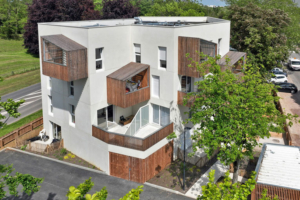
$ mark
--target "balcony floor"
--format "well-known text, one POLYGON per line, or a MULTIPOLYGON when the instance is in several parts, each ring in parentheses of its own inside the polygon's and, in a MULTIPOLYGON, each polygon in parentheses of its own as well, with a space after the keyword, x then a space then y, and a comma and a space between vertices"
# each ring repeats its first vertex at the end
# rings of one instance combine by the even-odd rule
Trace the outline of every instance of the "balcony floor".
MULTIPOLYGON (((150 123, 143 127, 134 135, 135 137, 144 138, 160 129, 162 127, 159 125, 154 123, 150 123)), ((123 125, 125 126, 115 123, 112 124, 111 123, 107 131, 120 134, 125 134, 128 129, 130 125, 131 124, 123 125)))

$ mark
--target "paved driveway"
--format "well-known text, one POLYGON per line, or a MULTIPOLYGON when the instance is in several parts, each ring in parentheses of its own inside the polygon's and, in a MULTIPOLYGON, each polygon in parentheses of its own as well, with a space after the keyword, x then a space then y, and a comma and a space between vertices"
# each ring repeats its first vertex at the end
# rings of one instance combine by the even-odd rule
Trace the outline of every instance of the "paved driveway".
MULTIPOLYGON (((95 185, 90 192, 90 194, 101 190, 102 187, 106 186, 108 191, 108 196, 107 200, 118 199, 125 195, 130 190, 141 184, 98 173, 63 164, 57 162, 27 154, 10 150, 7 150, 0 152, 0 164, 13 164, 13 165, 17 172, 30 174, 36 177, 44 177, 45 179, 41 186, 40 191, 29 197, 20 193, 21 197, 10 197, 5 200, 57 200, 66 199, 66 194, 70 185, 76 186, 91 176, 95 185)), ((190 198, 172 193, 145 185, 144 186, 144 190, 141 196, 141 200, 190 200, 190 198)))

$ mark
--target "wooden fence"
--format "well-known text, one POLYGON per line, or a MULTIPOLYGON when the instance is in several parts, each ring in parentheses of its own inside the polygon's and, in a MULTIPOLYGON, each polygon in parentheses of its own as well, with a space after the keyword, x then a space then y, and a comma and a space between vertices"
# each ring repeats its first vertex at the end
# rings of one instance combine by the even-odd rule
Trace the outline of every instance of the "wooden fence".
POLYGON ((291 189, 287 188, 273 186, 261 184, 256 184, 255 189, 252 191, 251 196, 251 200, 257 200, 261 199, 263 191, 266 189, 267 191, 267 196, 271 197, 272 199, 276 196, 277 196, 279 200, 299 200, 300 198, 300 191, 298 190, 291 189))
MULTIPOLYGON (((43 125, 43 117, 41 117, 25 125, 10 133, 0 138, 0 148, 1 148, 12 142, 16 139, 25 134, 28 133, 42 125, 43 125)), ((36 132, 32 133, 35 134, 36 132)))

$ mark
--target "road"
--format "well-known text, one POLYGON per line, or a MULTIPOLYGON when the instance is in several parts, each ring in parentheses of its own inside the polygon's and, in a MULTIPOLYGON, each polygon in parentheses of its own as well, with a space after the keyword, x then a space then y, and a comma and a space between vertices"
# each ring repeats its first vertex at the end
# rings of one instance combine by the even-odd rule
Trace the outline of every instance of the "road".
MULTIPOLYGON (((289 75, 292 79, 294 83, 298 88, 299 91, 300 89, 300 71, 294 71, 288 70, 288 77, 289 75)), ((289 56, 292 58, 300 59, 300 54, 294 53, 293 53, 289 56)))
MULTIPOLYGON (((10 117, 6 124, 10 124, 19 120, 24 117, 29 115, 41 109, 42 109, 41 87, 40 83, 37 84, 33 85, 22 89, 12 93, 5 95, 1 97, 1 101, 5 101, 8 99, 12 99, 16 101, 23 99, 26 101, 20 106, 18 111, 22 114, 19 118, 14 118, 10 117)), ((7 117, 7 113, 3 111, 1 114, 3 114, 7 117)))

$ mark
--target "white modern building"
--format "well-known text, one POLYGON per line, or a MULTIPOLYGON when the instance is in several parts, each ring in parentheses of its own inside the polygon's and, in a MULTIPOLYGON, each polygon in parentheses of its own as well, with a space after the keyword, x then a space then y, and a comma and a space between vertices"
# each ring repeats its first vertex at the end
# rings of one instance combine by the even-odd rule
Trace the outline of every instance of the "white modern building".
POLYGON ((187 66, 190 62, 185 56, 188 52, 194 60, 200 61, 196 50, 212 56, 219 54, 223 57, 227 54, 232 60, 232 66, 246 55, 239 52, 229 52, 230 32, 230 21, 207 17, 141 17, 134 19, 101 20, 85 21, 38 23, 39 36, 44 128, 51 139, 64 139, 64 145, 67 149, 111 175, 139 182, 144 182, 152 177, 176 158, 178 148, 181 144, 180 138, 170 143, 165 137, 174 132, 178 135, 182 134, 185 128, 192 130, 193 124, 182 125, 182 122, 190 116, 184 113, 189 111, 188 106, 184 106, 182 100, 186 93, 197 90, 193 83, 201 78, 195 69, 187 66))

